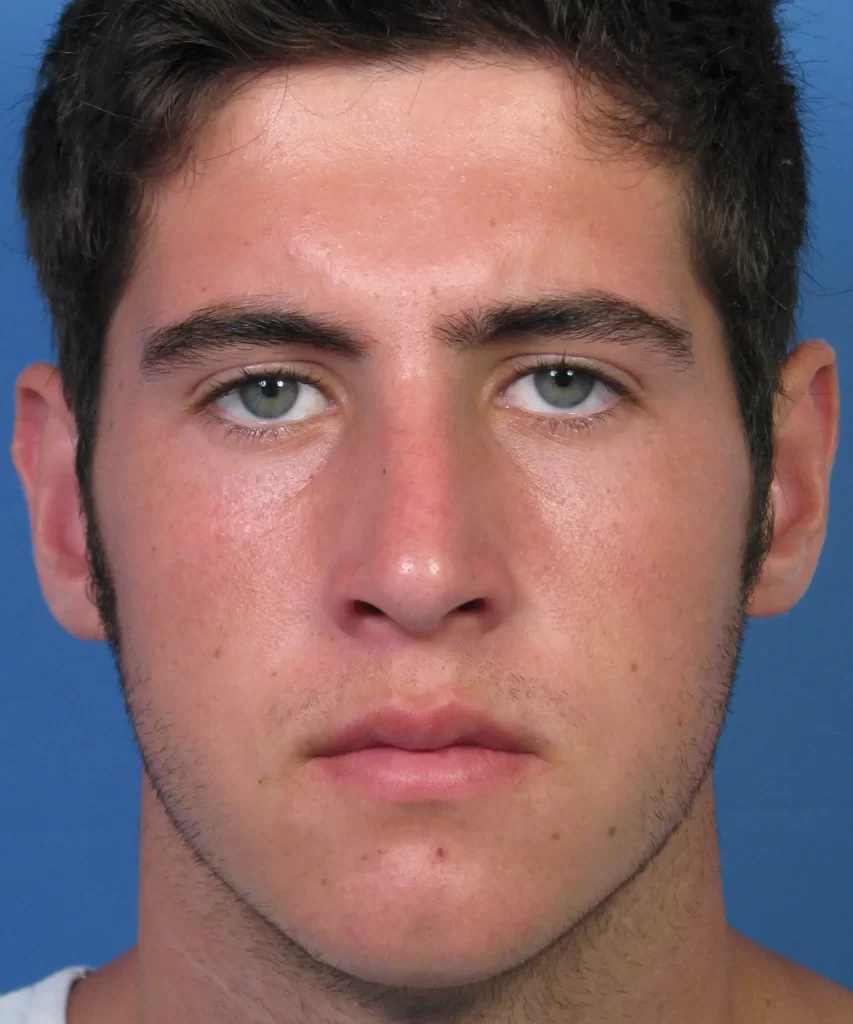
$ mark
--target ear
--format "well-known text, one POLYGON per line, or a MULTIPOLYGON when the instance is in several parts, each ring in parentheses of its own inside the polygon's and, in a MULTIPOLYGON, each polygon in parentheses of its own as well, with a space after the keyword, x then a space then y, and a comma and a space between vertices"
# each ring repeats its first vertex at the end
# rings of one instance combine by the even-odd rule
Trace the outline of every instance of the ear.
POLYGON ((835 352, 824 341, 812 340, 801 344, 788 358, 782 372, 783 394, 777 399, 774 424, 775 436, 774 476, 771 491, 775 522, 772 545, 753 593, 747 605, 747 614, 754 617, 774 616, 790 610, 805 593, 815 572, 826 534, 831 472, 837 446, 839 425, 839 395, 835 352))
POLYGON ((35 562, 43 593, 55 618, 69 632, 80 639, 103 640, 104 633, 97 609, 90 596, 90 577, 85 528, 75 470, 77 435, 74 419, 65 401, 58 370, 49 364, 39 363, 28 367, 19 377, 16 387, 16 415, 11 454, 25 491, 29 509, 35 562))

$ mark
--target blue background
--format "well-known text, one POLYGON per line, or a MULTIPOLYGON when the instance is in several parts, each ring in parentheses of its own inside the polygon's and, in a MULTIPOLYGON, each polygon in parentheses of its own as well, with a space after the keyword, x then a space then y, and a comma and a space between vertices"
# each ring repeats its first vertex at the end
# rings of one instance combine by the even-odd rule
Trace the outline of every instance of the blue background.
MULTIPOLYGON (((751 621, 730 719, 723 733, 716 772, 724 887, 730 922, 751 938, 853 989, 853 676, 853 433, 853 347, 849 332, 853 311, 853 202, 850 179, 853 162, 853 73, 850 62, 853 10, 850 0, 801 0, 788 10, 789 38, 808 81, 806 126, 813 163, 812 247, 803 284, 800 336, 826 336, 838 353, 842 392, 842 422, 826 548, 811 588, 799 605, 783 618, 751 621)), ((102 965, 135 943, 137 913, 138 821, 141 769, 106 646, 78 642, 63 632, 46 609, 33 568, 26 505, 10 460, 0 457, 0 562, 6 569, 0 592, 0 638, 6 659, 0 691, 0 994, 72 964, 102 965)), ((0 307, 2 314, 0 414, 4 446, 12 437, 14 377, 28 362, 50 357, 49 326, 26 261, 14 198, 14 177, 22 122, 43 42, 61 7, 59 0, 6 1, 0 41, 0 307)))

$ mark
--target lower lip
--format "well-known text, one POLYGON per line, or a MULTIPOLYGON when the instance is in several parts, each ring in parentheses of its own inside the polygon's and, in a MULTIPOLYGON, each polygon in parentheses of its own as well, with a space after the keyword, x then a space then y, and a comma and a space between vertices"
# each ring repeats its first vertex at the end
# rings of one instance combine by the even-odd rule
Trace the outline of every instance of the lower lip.
POLYGON ((432 751, 412 751, 391 747, 375 747, 340 755, 315 759, 320 771, 333 781, 356 787, 374 797, 394 801, 447 799, 479 795, 501 784, 518 779, 534 759, 532 755, 495 750, 472 746, 452 746, 432 751))

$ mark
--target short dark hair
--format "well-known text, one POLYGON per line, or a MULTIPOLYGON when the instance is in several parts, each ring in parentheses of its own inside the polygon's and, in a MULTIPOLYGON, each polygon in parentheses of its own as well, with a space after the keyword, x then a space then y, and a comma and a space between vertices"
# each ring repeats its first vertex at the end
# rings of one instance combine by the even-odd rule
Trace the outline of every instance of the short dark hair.
POLYGON ((33 262, 52 314, 63 386, 78 429, 77 471, 85 513, 92 519, 91 470, 97 431, 102 352, 110 320, 133 269, 145 183, 181 164, 205 120, 243 76, 279 68, 334 61, 374 61, 400 67, 437 53, 483 52, 557 60, 618 102, 598 112, 601 130, 617 141, 671 158, 684 167, 686 228, 695 270, 720 318, 749 448, 753 477, 751 515, 742 573, 742 597, 751 592, 772 539, 773 411, 783 365, 793 338, 801 251, 806 227, 807 199, 806 163, 792 63, 784 48, 777 0, 71 0, 47 46, 26 131, 18 188, 33 262))

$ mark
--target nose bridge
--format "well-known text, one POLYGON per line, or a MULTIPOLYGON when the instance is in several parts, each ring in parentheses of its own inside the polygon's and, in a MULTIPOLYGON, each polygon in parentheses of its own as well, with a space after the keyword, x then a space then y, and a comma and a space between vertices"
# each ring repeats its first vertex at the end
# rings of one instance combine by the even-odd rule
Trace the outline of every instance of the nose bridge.
POLYGON ((496 543, 498 508, 491 495, 493 486, 485 441, 478 431, 478 418, 450 394, 413 379, 399 385, 392 402, 374 413, 354 442, 362 450, 352 455, 360 476, 345 488, 351 497, 342 511, 340 541, 333 570, 333 598, 338 619, 348 630, 359 629, 356 611, 368 609, 376 636, 377 611, 382 613, 383 630, 424 635, 448 626, 446 619, 474 602, 481 625, 505 614, 509 591, 509 576, 500 544, 496 543))
MULTIPOLYGON (((362 526, 369 545, 365 551, 375 562, 376 571, 421 577, 424 583, 437 583, 459 573, 462 563, 471 559, 477 546, 477 506, 483 493, 474 451, 476 440, 471 433, 471 423, 454 411, 449 399, 422 398, 401 402, 385 413, 374 438, 373 457, 366 461, 374 475, 367 493, 368 506, 362 526)), ((418 391, 417 382, 406 390, 418 391)))
POLYGON ((464 517, 459 514, 460 503, 469 501, 478 488, 470 464, 474 439, 463 416, 453 415, 450 402, 432 400, 408 403, 408 411, 398 407, 388 412, 381 440, 377 445, 376 513, 382 520, 385 542, 423 549, 459 542, 464 517))

